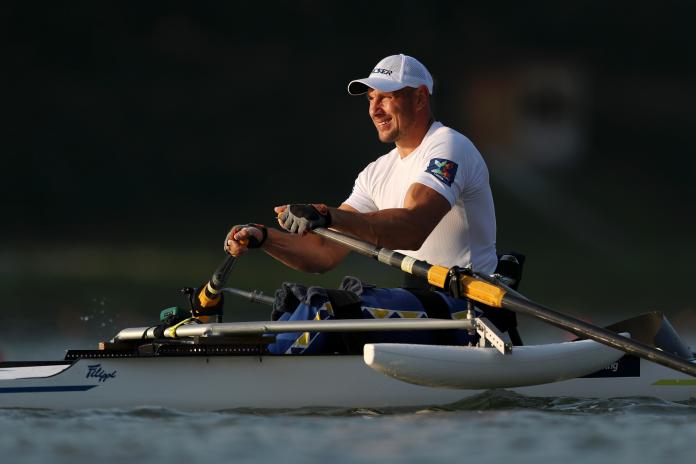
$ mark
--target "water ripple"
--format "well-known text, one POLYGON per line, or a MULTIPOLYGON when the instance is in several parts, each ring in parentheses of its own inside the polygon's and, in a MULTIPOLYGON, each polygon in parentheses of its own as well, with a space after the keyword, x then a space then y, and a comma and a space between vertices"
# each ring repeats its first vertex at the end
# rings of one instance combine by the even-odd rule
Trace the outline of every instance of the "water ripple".
POLYGON ((394 407, 378 409, 365 408, 315 407, 288 409, 243 408, 223 410, 212 412, 192 412, 160 407, 149 407, 72 410, 62 410, 15 408, 0 409, 0 418, 9 419, 52 419, 91 418, 98 420, 120 419, 139 420, 191 420, 201 416, 207 417, 214 415, 230 417, 234 415, 268 417, 374 417, 389 415, 429 415, 445 412, 474 412, 515 411, 522 410, 569 414, 623 414, 696 415, 696 398, 680 402, 673 402, 651 397, 632 397, 605 399, 597 399, 566 397, 547 398, 543 397, 530 397, 507 390, 490 390, 448 405, 433 407, 394 407))
POLYGON ((213 412, 186 412, 163 408, 104 409, 73 411, 58 411, 34 409, 0 409, 0 447, 3 451, 3 463, 20 464, 78 464, 98 461, 106 464, 145 460, 175 464, 202 461, 232 461, 236 463, 279 462, 287 464, 329 461, 333 464, 354 463, 450 463, 468 459, 484 463, 514 462, 518 464, 549 462, 573 458, 573 462, 627 464, 638 462, 692 461, 692 437, 696 435, 696 400, 675 403, 652 398, 620 398, 605 400, 563 397, 549 399, 528 397, 504 390, 492 390, 444 407, 365 409, 326 408, 304 408, 292 410, 243 409, 213 412))

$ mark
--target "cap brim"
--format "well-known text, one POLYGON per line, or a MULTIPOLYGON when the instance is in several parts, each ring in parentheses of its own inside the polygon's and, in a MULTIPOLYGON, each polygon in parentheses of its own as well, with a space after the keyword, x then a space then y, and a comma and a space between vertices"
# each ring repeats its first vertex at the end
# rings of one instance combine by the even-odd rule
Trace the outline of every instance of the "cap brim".
POLYGON ((398 90, 405 87, 405 84, 385 79, 377 78, 365 78, 363 79, 353 80, 348 85, 348 93, 351 95, 361 95, 366 93, 370 88, 385 92, 390 92, 398 90))

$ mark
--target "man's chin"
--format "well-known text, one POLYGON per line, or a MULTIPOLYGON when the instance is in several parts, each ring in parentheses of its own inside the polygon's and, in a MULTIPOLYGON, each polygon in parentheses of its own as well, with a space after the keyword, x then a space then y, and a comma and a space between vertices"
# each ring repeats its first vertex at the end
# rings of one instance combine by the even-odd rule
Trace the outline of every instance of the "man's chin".
POLYGON ((396 133, 390 132, 382 132, 378 131, 378 137, 381 142, 386 143, 394 143, 398 138, 396 133))

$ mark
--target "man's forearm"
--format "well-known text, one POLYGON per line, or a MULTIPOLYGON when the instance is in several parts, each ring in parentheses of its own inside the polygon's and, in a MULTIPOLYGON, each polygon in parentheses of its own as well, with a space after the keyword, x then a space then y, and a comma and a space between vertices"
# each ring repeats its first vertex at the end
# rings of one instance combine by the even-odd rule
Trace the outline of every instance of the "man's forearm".
POLYGON ((294 269, 305 272, 322 273, 332 269, 342 261, 349 252, 345 247, 326 241, 321 237, 311 233, 300 236, 295 234, 285 233, 275 229, 268 229, 268 237, 262 249, 275 259, 294 269))
POLYGON ((432 226, 419 220, 419 216, 407 208, 398 208, 386 209, 370 213, 362 213, 341 209, 331 208, 332 228, 352 235, 374 244, 392 249, 415 250, 419 248, 430 233, 436 222, 432 226))
POLYGON ((418 250, 436 226, 451 208, 449 201, 438 192, 422 184, 413 183, 407 192, 402 208, 392 208, 366 213, 360 213, 346 203, 337 209, 331 208, 330 213, 332 218, 331 227, 375 244, 392 249, 411 250, 418 250))

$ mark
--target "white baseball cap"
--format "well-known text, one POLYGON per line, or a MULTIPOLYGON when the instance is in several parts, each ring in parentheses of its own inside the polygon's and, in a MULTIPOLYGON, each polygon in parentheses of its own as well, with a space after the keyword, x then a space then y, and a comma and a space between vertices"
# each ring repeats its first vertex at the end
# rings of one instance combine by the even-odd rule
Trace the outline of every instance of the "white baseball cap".
POLYGON ((369 77, 362 79, 353 80, 348 85, 348 93, 352 95, 361 95, 366 93, 370 88, 386 92, 390 92, 398 90, 407 86, 417 88, 424 84, 431 95, 433 92, 433 80, 431 75, 422 63, 410 56, 400 54, 386 57, 379 62, 371 72, 369 77))

